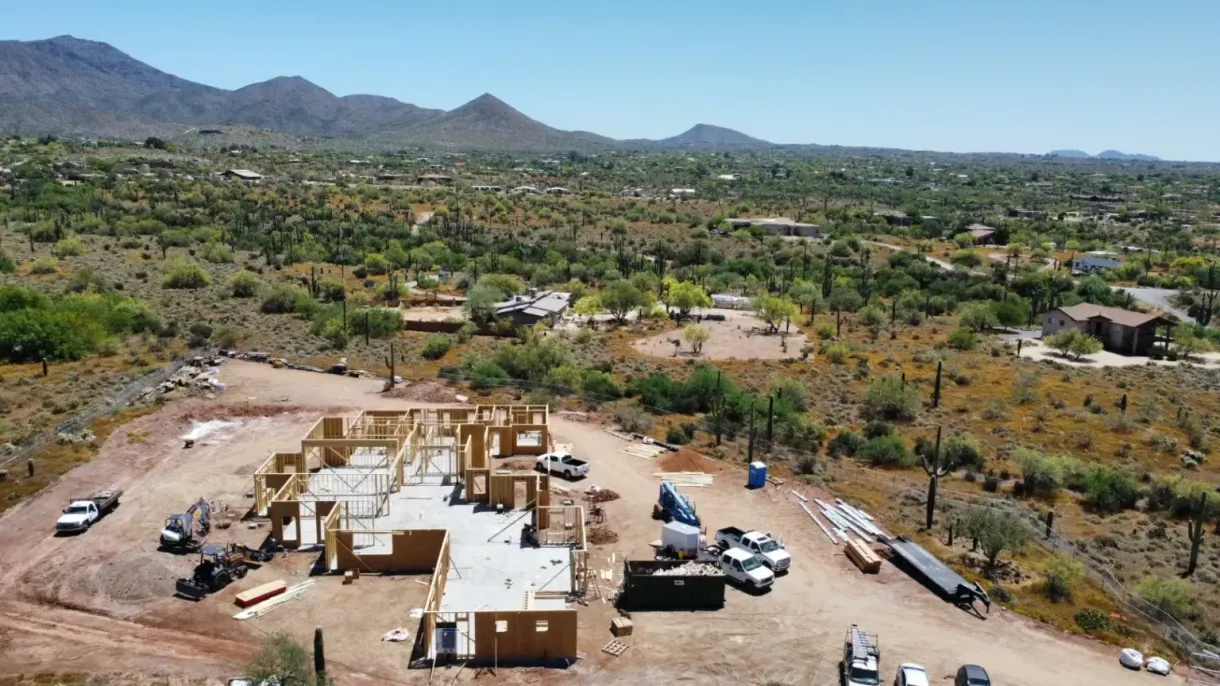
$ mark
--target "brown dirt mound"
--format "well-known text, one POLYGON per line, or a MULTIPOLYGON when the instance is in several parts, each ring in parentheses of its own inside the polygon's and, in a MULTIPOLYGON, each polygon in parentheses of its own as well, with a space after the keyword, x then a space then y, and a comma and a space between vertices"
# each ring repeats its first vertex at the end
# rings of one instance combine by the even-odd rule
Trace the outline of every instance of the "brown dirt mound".
POLYGON ((334 411, 345 411, 345 407, 320 407, 277 403, 273 404, 221 403, 191 407, 180 412, 179 420, 186 422, 202 422, 214 420, 223 420, 246 417, 252 418, 277 416, 281 415, 307 412, 315 414, 323 414, 334 411))
POLYGON ((534 469, 536 463, 532 461, 523 459, 511 459, 495 465, 496 469, 508 469, 518 471, 529 471, 534 469))
POLYGON ((711 473, 720 471, 719 466, 711 459, 687 448, 681 448, 677 451, 668 453, 658 459, 657 463, 661 472, 700 472, 711 473))
POLYGON ((451 388, 436 382, 420 382, 396 387, 382 395, 389 398, 432 403, 453 403, 458 402, 456 394, 451 388))
POLYGON ((619 499, 620 495, 615 491, 608 489, 601 489, 598 491, 588 495, 588 499, 593 503, 607 502, 619 499))
POLYGON ((594 526, 587 533, 587 542, 594 545, 603 545, 617 542, 620 539, 617 533, 605 526, 594 526))

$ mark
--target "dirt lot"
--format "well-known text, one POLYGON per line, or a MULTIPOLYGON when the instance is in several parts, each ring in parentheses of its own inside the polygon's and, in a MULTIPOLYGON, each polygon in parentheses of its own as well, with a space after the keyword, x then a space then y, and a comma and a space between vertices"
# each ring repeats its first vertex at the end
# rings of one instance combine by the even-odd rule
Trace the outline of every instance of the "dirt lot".
MULTIPOLYGON (((226 591, 195 605, 171 598, 173 579, 190 571, 192 558, 156 552, 156 536, 165 516, 200 496, 230 503, 234 510, 247 507, 248 476, 272 449, 289 449, 319 413, 338 407, 404 407, 410 403, 378 398, 379 383, 282 370, 254 364, 228 363, 220 376, 230 387, 217 402, 172 405, 114 433, 97 457, 0 520, 0 675, 52 671, 165 674, 220 678, 236 673, 266 631, 286 630, 305 640, 317 625, 327 629, 327 654, 341 683, 424 682, 429 673, 407 671, 408 645, 380 643, 380 635, 397 626, 419 629, 407 616, 424 587, 411 577, 364 578, 345 588, 338 577, 319 577, 305 596, 260 619, 240 623, 231 619, 233 593, 272 579, 301 580, 316 560, 316 554, 298 553, 276 560, 226 591), (80 537, 62 538, 51 535, 52 524, 64 500, 107 485, 126 489, 123 506, 80 537), (187 452, 178 438, 197 420, 232 418, 241 424, 211 433, 187 452)), ((602 653, 614 608, 597 600, 581 610, 580 643, 583 659, 567 671, 501 670, 497 681, 516 683, 662 683, 691 679, 712 683, 835 683, 843 631, 853 621, 881 635, 886 682, 901 661, 924 663, 937 681, 965 661, 983 663, 998 683, 1030 686, 1075 683, 1144 684, 1152 677, 1122 670, 1114 650, 1062 635, 996 607, 986 621, 954 609, 887 564, 877 577, 862 577, 794 504, 787 488, 746 491, 744 471, 727 467, 717 473, 714 487, 689 490, 708 529, 729 525, 765 528, 786 541, 795 558, 793 570, 769 593, 758 598, 730 589, 726 608, 716 613, 636 613, 632 648, 620 659, 602 653)), ((614 569, 617 583, 623 553, 642 558, 659 532, 649 513, 657 488, 659 463, 620 452, 624 444, 594 425, 553 418, 555 441, 574 444, 594 470, 576 489, 595 484, 615 490, 623 497, 605 504, 609 526, 619 541, 592 551, 591 569, 614 569)), ((254 542, 266 532, 238 525, 212 537, 254 542)), ((470 681, 476 670, 437 669, 436 679, 470 681)))
POLYGON ((465 320, 465 315, 461 307, 425 306, 407 307, 401 309, 403 317, 405 320, 424 321, 465 320))
POLYGON ((773 334, 761 333, 767 326, 750 312, 718 309, 708 311, 725 315, 726 321, 703 321, 698 325, 709 331, 711 336, 703 345, 700 354, 696 355, 692 352, 690 346, 682 337, 682 329, 678 328, 634 342, 633 346, 638 352, 655 357, 677 357, 693 359, 780 359, 797 357, 806 342, 806 336, 796 326, 792 327, 789 334, 773 334), (681 341, 681 346, 675 350, 674 340, 681 341))

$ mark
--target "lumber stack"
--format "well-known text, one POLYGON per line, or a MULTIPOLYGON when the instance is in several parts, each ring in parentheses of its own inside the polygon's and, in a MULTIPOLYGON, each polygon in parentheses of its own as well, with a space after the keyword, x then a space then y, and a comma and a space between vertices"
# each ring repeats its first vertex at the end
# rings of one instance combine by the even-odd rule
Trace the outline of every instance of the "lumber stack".
POLYGON ((260 585, 236 595, 235 602, 238 607, 245 608, 249 607, 272 597, 282 594, 286 591, 287 587, 286 583, 282 579, 260 585))
POLYGON ((663 480, 671 482, 674 486, 700 487, 709 486, 714 484, 714 475, 701 472, 660 472, 653 475, 663 480))
POLYGON ((881 560, 873 550, 865 543, 859 540, 849 538, 846 542, 845 551, 847 556, 863 573, 870 574, 875 574, 879 573, 881 565, 881 560))

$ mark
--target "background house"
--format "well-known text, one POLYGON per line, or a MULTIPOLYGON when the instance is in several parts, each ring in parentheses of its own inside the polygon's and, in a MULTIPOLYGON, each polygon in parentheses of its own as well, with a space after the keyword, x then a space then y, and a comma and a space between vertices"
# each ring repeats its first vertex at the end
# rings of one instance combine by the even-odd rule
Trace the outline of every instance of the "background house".
POLYGON ((250 170, 242 169, 230 169, 222 173, 222 176, 229 179, 237 179, 246 182, 253 183, 257 183, 262 180, 264 176, 250 170))
POLYGON ((571 293, 547 290, 539 291, 530 288, 525 294, 513 296, 508 300, 497 305, 495 314, 498 319, 507 319, 515 326, 531 326, 543 320, 549 325, 554 325, 570 305, 571 293))
POLYGON ((1122 354, 1135 355, 1148 355, 1157 339, 1157 326, 1172 324, 1158 315, 1086 303, 1057 308, 1046 313, 1043 318, 1042 337, 1050 336, 1070 327, 1099 339, 1106 350, 1122 354))
POLYGON ((734 230, 753 227, 761 227, 770 235, 797 237, 804 237, 818 239, 824 238, 820 225, 799 222, 783 217, 777 218, 732 218, 724 221, 734 230))
POLYGON ((987 245, 993 243, 997 231, 995 228, 976 223, 970 225, 967 229, 973 240, 974 244, 979 245, 987 245))
POLYGON ((1071 262, 1071 267, 1074 272, 1085 274, 1092 274, 1099 273, 1106 269, 1111 269, 1117 267, 1122 264, 1120 260, 1112 257, 1105 257, 1099 256, 1087 255, 1074 258, 1071 262))

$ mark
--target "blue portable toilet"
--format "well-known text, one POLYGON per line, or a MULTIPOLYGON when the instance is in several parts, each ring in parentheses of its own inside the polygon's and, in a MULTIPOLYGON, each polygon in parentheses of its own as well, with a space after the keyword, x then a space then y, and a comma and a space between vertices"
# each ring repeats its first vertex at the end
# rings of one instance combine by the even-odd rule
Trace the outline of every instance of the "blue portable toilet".
POLYGON ((767 473, 766 467, 765 463, 756 461, 749 464, 748 479, 748 488, 760 488, 765 486, 767 473))

